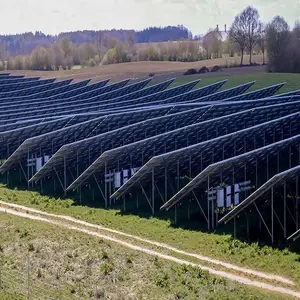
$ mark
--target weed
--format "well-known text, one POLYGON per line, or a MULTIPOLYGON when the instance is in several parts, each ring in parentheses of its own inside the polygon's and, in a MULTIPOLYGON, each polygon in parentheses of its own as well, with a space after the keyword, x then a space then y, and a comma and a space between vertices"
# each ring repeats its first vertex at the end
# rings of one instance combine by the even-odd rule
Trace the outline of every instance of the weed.
POLYGON ((162 275, 156 275, 154 279, 154 281, 155 285, 161 287, 161 288, 165 288, 169 287, 169 275, 165 272, 164 271, 162 275))
POLYGON ((133 263, 132 258, 131 256, 127 256, 126 259, 126 263, 128 264, 132 264, 133 263))
POLYGON ((35 249, 33 244, 31 242, 28 246, 28 250, 29 252, 33 252, 34 250, 35 249))
POLYGON ((29 236, 29 232, 25 229, 21 230, 23 231, 19 231, 19 235, 20 239, 22 239, 29 236))
POLYGON ((64 268, 64 273, 71 272, 69 271, 74 271, 74 268, 71 266, 67 264, 64 268))
POLYGON ((102 251, 101 258, 103 260, 108 260, 109 258, 108 253, 106 251, 102 251))
POLYGON ((105 263, 101 264, 100 268, 101 272, 105 275, 107 275, 113 271, 113 264, 108 262, 103 262, 105 263))

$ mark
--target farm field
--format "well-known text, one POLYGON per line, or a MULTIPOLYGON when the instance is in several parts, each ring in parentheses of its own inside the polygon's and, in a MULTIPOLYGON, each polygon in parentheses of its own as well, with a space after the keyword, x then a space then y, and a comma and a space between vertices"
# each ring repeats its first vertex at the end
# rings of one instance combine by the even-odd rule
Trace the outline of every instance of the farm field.
POLYGON ((119 246, 101 239, 40 222, 0 213, 0 229, 4 232, 1 236, 2 276, 8 280, 4 281, 6 289, 19 290, 15 295, 10 297, 4 294, 4 299, 11 300, 25 299, 27 294, 25 283, 22 291, 16 283, 23 279, 28 280, 32 299, 40 295, 43 299, 71 299, 164 299, 286 299, 290 298, 274 293, 265 293, 256 289, 252 289, 239 284, 212 276, 199 268, 167 262, 159 258, 123 248, 119 246), (15 282, 9 280, 4 275, 14 273, 15 282), (26 265, 29 260, 30 268, 26 265), (43 298, 43 294, 48 296, 43 298))
MULTIPOLYGON (((199 69, 204 66, 210 68, 216 65, 223 66, 234 66, 239 65, 240 57, 225 58, 206 60, 195 62, 176 62, 156 61, 134 62, 118 64, 105 65, 97 67, 89 68, 76 69, 65 71, 11 71, 12 74, 24 74, 27 76, 41 76, 44 78, 56 77, 60 79, 73 78, 76 80, 82 80, 88 78, 92 78, 94 81, 109 78, 114 81, 130 78, 136 79, 141 78, 148 77, 149 73, 154 73, 157 78, 168 76, 168 77, 174 77, 181 76, 185 71, 191 68, 199 69)), ((258 67, 251 67, 223 69, 227 74, 255 72, 261 72, 266 68, 260 66, 258 67)), ((260 64, 262 64, 262 56, 258 55, 253 57, 253 62, 260 64)), ((217 73, 210 73, 208 74, 204 74, 204 76, 215 76, 217 73)), ((248 63, 249 58, 245 55, 245 63, 248 63)))

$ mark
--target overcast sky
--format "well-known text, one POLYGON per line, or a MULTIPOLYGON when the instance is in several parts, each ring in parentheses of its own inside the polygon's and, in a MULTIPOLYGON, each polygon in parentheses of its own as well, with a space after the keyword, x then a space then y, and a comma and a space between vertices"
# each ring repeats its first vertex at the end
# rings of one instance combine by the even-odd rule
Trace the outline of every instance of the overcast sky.
POLYGON ((300 0, 196 0, 47 0, 0 0, 1 5, 0 30, 0 34, 21 33, 27 31, 40 31, 50 34, 56 34, 62 32, 89 29, 95 30, 116 28, 133 29, 142 29, 149 26, 161 26, 182 24, 187 27, 195 34, 204 34, 209 28, 213 28, 219 23, 220 29, 224 28, 224 24, 230 26, 235 15, 248 5, 250 4, 256 7, 259 11, 263 21, 269 21, 274 16, 279 14, 285 18, 290 25, 293 25, 296 19, 300 17, 300 0))

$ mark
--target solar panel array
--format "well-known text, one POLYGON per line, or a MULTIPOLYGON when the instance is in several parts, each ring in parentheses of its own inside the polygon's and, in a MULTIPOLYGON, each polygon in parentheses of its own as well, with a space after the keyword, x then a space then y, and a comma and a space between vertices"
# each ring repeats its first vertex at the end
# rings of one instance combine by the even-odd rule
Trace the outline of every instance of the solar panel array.
MULTIPOLYGON (((175 223, 179 212, 188 209, 189 216, 202 216, 202 221, 209 229, 244 214, 252 214, 254 204, 261 217, 269 202, 257 208, 256 203, 272 189, 288 180, 298 180, 298 167, 300 159, 300 90, 277 94, 283 83, 248 92, 246 91, 256 83, 250 82, 226 90, 226 80, 197 88, 200 79, 173 87, 174 79, 151 85, 151 78, 134 82, 129 79, 109 84, 109 79, 93 83, 89 79, 77 82, 71 80, 41 79, 37 77, 12 76, 3 72, 0 76, 0 147, 1 173, 7 173, 7 181, 14 180, 26 181, 28 187, 38 186, 42 189, 53 184, 56 190, 61 190, 65 195, 76 190, 80 197, 89 195, 107 207, 119 199, 135 202, 137 198, 144 206, 149 206, 152 214, 175 209, 175 223)), ((298 220, 298 209, 288 202, 284 193, 286 209, 298 220)), ((288 231, 295 240, 298 222, 296 226, 294 232, 288 225, 284 225, 285 239, 288 231)), ((266 229, 274 242, 274 234, 266 224, 266 229)), ((295 204, 300 203, 297 194, 295 204)))

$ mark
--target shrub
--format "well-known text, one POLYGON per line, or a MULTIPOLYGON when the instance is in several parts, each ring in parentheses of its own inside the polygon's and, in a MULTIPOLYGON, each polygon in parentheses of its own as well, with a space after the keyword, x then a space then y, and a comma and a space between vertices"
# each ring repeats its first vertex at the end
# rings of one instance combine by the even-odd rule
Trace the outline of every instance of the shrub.
POLYGON ((165 272, 160 276, 161 275, 156 275, 154 279, 154 282, 156 286, 163 288, 167 288, 169 285, 169 277, 167 273, 165 272))
POLYGON ((101 259, 104 260, 108 260, 109 258, 108 253, 105 251, 103 251, 101 255, 101 259))
POLYGON ((104 262, 100 267, 101 272, 105 275, 107 275, 113 271, 113 265, 112 263, 104 262))
POLYGON ((132 258, 131 256, 127 256, 126 259, 126 263, 128 264, 132 264, 133 263, 132 258))

